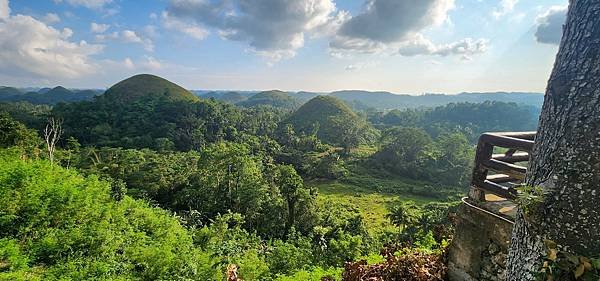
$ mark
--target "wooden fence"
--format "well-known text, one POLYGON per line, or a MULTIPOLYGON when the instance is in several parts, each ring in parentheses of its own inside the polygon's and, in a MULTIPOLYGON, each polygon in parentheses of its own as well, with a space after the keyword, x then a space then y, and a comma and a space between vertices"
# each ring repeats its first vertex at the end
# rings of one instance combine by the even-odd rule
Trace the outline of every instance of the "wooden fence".
POLYGON ((509 133, 486 133, 481 136, 478 143, 476 154, 475 164, 472 177, 470 198, 477 200, 485 200, 485 195, 490 193, 506 199, 514 199, 517 194, 516 187, 522 183, 525 178, 527 168, 526 167, 529 160, 529 154, 532 150, 536 133, 534 132, 511 132, 509 133))

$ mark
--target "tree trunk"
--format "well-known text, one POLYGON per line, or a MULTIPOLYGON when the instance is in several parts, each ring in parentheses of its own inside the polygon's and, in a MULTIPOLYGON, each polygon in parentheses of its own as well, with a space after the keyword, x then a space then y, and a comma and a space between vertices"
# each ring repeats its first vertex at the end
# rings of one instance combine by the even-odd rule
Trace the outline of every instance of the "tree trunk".
POLYGON ((519 211, 513 231, 508 263, 507 279, 511 281, 533 280, 532 271, 537 271, 545 254, 544 238, 558 243, 562 250, 586 256, 592 256, 600 253, 600 161, 600 0, 571 0, 563 37, 552 74, 549 80, 537 135, 527 175, 526 183, 530 186, 541 186, 546 193, 539 208, 535 208, 531 217, 519 211))

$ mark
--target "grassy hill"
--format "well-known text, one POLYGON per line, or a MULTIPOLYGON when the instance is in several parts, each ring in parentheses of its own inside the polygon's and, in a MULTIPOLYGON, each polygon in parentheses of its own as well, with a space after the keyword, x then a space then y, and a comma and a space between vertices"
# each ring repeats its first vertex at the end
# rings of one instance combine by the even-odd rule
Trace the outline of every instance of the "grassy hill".
POLYGON ((285 92, 277 90, 271 90, 258 93, 247 100, 236 104, 247 107, 253 107, 262 105, 271 106, 279 108, 293 109, 299 105, 299 101, 285 92))
POLYGON ((103 96, 103 99, 126 103, 135 101, 141 98, 149 95, 166 97, 168 100, 177 101, 197 101, 199 99, 189 91, 174 83, 160 77, 148 74, 140 74, 129 78, 116 84, 107 90, 103 96))
POLYGON ((218 92, 214 91, 216 92, 210 92, 206 94, 201 96, 201 98, 203 98, 207 99, 212 98, 225 102, 225 103, 234 104, 245 101, 249 98, 248 97, 243 95, 238 92, 231 91, 227 92, 218 92))
POLYGON ((302 133, 309 134, 317 129, 317 137, 327 143, 334 144, 339 144, 343 133, 341 126, 346 125, 363 127, 367 124, 341 100, 331 96, 317 96, 306 103, 302 106, 287 119, 285 123, 293 125, 295 130, 302 133))

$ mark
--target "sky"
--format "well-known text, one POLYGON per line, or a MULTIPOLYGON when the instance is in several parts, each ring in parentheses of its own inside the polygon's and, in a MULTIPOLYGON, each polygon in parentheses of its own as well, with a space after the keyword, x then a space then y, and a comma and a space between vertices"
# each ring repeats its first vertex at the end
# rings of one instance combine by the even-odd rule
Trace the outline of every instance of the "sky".
POLYGON ((106 88, 130 76, 140 73, 149 73, 161 76, 189 89, 208 90, 270 90, 329 92, 344 89, 387 91, 406 94, 509 91, 544 92, 559 45, 568 4, 567 0, 194 0, 0 0, 0 85, 23 87, 43 87, 61 85, 72 88, 106 88))

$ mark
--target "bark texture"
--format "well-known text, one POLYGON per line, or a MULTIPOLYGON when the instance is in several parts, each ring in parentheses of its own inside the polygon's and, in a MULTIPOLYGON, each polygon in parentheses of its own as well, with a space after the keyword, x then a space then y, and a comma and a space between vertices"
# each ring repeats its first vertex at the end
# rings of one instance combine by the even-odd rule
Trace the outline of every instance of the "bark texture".
POLYGON ((526 218, 523 213, 519 212, 513 231, 509 257, 507 279, 511 281, 533 280, 532 271, 536 271, 545 253, 545 248, 542 241, 546 238, 557 242, 563 250, 583 255, 590 256, 600 253, 600 56, 600 0, 571 0, 562 40, 553 70, 547 88, 538 131, 526 180, 529 186, 541 186, 548 192, 541 207, 535 210, 535 216, 526 218))

